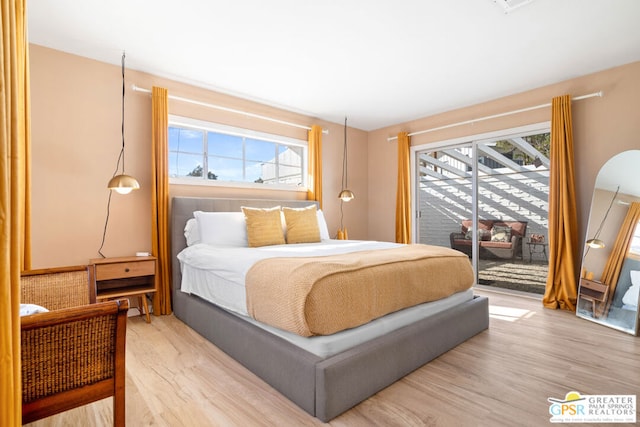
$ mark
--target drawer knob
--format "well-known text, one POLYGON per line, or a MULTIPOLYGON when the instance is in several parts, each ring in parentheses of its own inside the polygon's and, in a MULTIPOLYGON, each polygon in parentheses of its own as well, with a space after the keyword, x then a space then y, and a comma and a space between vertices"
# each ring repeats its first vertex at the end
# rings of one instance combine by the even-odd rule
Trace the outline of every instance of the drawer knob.
POLYGON ((125 272, 129 272, 131 270, 129 268, 125 268, 125 272))

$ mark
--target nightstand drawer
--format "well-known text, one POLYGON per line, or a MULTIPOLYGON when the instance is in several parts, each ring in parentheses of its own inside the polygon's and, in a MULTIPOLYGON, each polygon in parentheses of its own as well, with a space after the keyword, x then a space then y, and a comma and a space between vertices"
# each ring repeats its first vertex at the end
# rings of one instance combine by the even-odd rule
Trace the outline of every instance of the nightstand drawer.
POLYGON ((155 275, 155 261, 151 260, 146 261, 127 262, 104 264, 96 264, 95 267, 96 280, 98 281, 114 279, 118 279, 134 277, 155 275))

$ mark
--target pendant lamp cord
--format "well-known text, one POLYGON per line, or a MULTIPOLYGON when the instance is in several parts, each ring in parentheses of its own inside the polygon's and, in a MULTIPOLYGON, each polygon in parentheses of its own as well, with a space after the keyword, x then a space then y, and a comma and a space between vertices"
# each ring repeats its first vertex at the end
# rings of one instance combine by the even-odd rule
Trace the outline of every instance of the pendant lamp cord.
MULTIPOLYGON (((123 51, 121 63, 122 77, 122 100, 121 111, 122 115, 121 124, 122 146, 120 151, 115 170, 112 177, 115 177, 118 173, 120 164, 122 161, 122 172, 124 175, 124 161, 125 139, 124 129, 125 107, 125 52, 123 51)), ((112 190, 109 190, 106 215, 101 244, 98 250, 98 254, 103 258, 107 257, 101 252, 105 243, 110 213, 110 206, 112 194, 112 190)))
POLYGON ((605 222, 614 203, 619 191, 619 186, 618 186, 614 195, 606 212, 593 238, 594 239, 598 239, 599 236, 602 230, 603 226, 605 222))
MULTIPOLYGON (((343 221, 344 214, 343 209, 344 201, 342 200, 340 200, 340 230, 344 230, 343 221)), ((336 237, 337 239, 337 234, 336 237)))
MULTIPOLYGON (((347 166, 348 162, 347 161, 347 117, 345 117, 344 133, 343 154, 343 159, 342 182, 342 190, 345 190, 347 187, 347 166)), ((340 230, 344 230, 343 222, 344 214, 343 210, 344 202, 341 198, 340 201, 340 230)))
POLYGON ((122 145, 121 149, 116 166, 116 169, 113 175, 114 177, 117 175, 120 164, 122 161, 122 174, 124 174, 125 168, 125 159, 124 155, 125 149, 125 134, 124 130, 125 122, 125 52, 123 52, 122 57, 121 65, 122 69, 122 94, 121 117, 121 127, 122 145))
MULTIPOLYGON (((615 193, 605 214, 594 236, 591 240, 595 240, 598 239, 601 232, 604 224, 614 203, 619 192, 619 187, 621 186, 618 186, 615 193)), ((585 261, 584 260, 589 252, 589 250, 591 247, 587 245, 587 248, 583 256, 582 260, 585 261)))
POLYGON ((101 244, 98 250, 98 254, 103 258, 107 258, 106 257, 102 252, 103 247, 105 243, 106 235, 108 224, 110 212, 110 204, 112 195, 112 191, 110 189, 109 192, 107 206, 107 210, 105 222, 103 232, 101 244))
POLYGON ((343 184, 342 190, 344 190, 348 188, 348 182, 347 167, 348 163, 347 158, 348 154, 347 147, 347 117, 345 117, 344 133, 343 156, 343 175, 342 180, 343 180, 342 184, 343 184))

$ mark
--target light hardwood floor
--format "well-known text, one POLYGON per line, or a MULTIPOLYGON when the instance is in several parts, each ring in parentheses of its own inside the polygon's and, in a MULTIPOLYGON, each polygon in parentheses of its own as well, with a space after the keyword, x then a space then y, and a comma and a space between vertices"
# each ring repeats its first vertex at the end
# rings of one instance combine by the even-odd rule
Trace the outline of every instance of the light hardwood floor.
MULTIPOLYGON (((333 426, 549 426, 549 397, 562 399, 570 390, 584 394, 640 394, 640 339, 578 318, 573 313, 544 309, 539 299, 478 290, 490 299, 491 319, 488 329, 397 382, 327 424, 333 426)), ((170 316, 153 317, 150 325, 137 316, 128 318, 127 345, 126 417, 128 426, 315 426, 324 424, 304 412, 174 317, 170 316)), ((109 426, 112 422, 111 398, 30 424, 34 426, 109 426)))

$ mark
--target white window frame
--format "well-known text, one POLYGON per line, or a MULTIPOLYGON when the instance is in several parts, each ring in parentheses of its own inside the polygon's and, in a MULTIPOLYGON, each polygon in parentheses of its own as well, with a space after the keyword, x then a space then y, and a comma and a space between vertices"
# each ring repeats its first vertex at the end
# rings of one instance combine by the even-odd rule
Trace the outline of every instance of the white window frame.
MULTIPOLYGON (((224 187, 247 188, 265 190, 276 190, 308 192, 307 174, 308 166, 308 141, 293 138, 274 134, 236 127, 175 115, 168 115, 168 121, 169 127, 174 126, 201 130, 207 132, 216 132, 225 134, 270 142, 278 144, 299 147, 303 148, 302 159, 302 185, 284 184, 280 183, 276 184, 266 184, 238 181, 231 181, 204 179, 197 179, 181 177, 169 177, 169 184, 199 186, 224 187)), ((203 146, 203 156, 207 156, 205 155, 203 146)))

